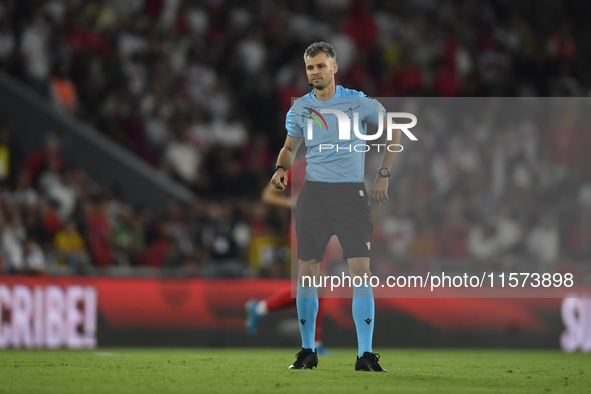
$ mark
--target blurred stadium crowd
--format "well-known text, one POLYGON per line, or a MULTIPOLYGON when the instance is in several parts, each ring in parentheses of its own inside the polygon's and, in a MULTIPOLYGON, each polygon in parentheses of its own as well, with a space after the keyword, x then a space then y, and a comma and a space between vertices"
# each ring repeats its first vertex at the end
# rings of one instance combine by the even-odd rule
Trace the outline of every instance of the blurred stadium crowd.
MULTIPOLYGON (((192 189, 201 198, 191 207, 172 202, 165 217, 152 217, 145 208, 128 206, 117 199, 117 187, 99 187, 74 163, 65 163, 59 153, 59 141, 49 135, 43 152, 20 152, 10 118, 3 119, 0 132, 2 171, 1 245, 5 272, 44 272, 48 266, 68 267, 74 273, 95 272, 96 267, 182 267, 186 275, 286 275, 284 246, 290 214, 258 202, 285 136, 284 118, 293 98, 309 92, 302 60, 303 49, 314 40, 328 41, 337 48, 339 68, 337 83, 375 97, 534 96, 588 96, 589 89, 590 32, 583 18, 591 9, 586 1, 447 1, 425 0, 393 1, 327 0, 308 1, 150 0, 0 0, 0 67, 46 97, 60 110, 71 113, 192 189), (277 253, 265 254, 267 244, 277 245, 277 253)), ((589 212, 590 185, 584 183, 591 171, 585 149, 591 142, 584 131, 563 122, 554 129, 530 128, 514 141, 509 154, 500 160, 489 146, 508 147, 501 135, 471 133, 468 126, 452 138, 440 139, 432 152, 420 152, 421 162, 400 156, 394 172, 398 179, 391 203, 375 211, 394 210, 396 214, 376 215, 376 234, 400 258, 440 258, 462 261, 468 259, 531 258, 549 266, 565 260, 587 259, 591 256, 589 212), (491 195, 489 179, 502 168, 504 184, 491 195)))

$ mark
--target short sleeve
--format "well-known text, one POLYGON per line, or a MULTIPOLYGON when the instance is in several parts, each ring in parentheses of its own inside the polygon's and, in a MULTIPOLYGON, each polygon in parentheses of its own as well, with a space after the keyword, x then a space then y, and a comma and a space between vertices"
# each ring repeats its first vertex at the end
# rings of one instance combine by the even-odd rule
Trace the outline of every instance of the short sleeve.
POLYGON ((366 96, 362 98, 361 111, 362 115, 363 113, 363 118, 366 122, 376 126, 378 125, 380 120, 386 116, 386 111, 379 101, 366 96))
POLYGON ((304 136, 302 129, 297 123, 295 112, 293 107, 291 107, 287 114, 285 126, 287 131, 288 135, 294 138, 300 138, 304 136))

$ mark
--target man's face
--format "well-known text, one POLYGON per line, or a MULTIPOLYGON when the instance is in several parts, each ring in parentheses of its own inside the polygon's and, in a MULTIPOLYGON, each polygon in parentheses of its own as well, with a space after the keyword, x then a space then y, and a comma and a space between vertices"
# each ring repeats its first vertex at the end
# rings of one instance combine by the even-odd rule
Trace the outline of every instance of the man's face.
POLYGON ((313 57, 306 57, 305 61, 306 65, 306 70, 309 83, 316 89, 322 90, 329 86, 333 80, 334 76, 338 69, 337 63, 332 61, 332 59, 328 58, 325 52, 322 52, 313 57))

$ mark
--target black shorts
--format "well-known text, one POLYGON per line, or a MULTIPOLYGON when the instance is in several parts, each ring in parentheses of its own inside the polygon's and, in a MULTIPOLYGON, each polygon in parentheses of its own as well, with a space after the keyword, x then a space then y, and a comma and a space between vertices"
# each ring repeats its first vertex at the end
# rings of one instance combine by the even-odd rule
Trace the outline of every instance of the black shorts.
POLYGON ((304 261, 315 259, 321 262, 331 236, 336 234, 344 252, 344 259, 360 257, 370 257, 371 236, 373 225, 370 216, 369 197, 363 183, 331 183, 306 181, 301 190, 298 197, 296 211, 297 258, 304 261))

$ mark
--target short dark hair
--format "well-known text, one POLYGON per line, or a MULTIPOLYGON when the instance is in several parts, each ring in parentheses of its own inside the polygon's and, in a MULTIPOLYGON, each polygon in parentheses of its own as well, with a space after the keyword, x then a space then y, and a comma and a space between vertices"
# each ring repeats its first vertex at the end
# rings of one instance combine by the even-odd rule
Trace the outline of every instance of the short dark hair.
POLYGON ((335 48, 331 44, 324 42, 315 42, 307 47, 304 53, 304 61, 308 57, 314 57, 322 52, 326 53, 327 57, 331 58, 335 63, 337 56, 335 48))

